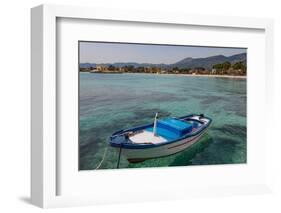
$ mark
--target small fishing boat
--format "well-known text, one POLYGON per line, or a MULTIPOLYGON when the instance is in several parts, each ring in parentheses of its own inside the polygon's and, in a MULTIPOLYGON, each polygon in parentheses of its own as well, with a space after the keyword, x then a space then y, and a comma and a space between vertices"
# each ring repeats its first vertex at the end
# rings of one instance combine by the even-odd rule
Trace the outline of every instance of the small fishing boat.
POLYGON ((173 118, 169 118, 158 120, 156 112, 154 123, 115 132, 110 138, 109 142, 112 147, 119 149, 119 153, 118 166, 121 154, 126 157, 129 162, 134 163, 141 162, 147 159, 162 157, 174 154, 182 151, 198 141, 207 130, 213 120, 201 114, 199 115, 193 114, 181 117, 173 118))

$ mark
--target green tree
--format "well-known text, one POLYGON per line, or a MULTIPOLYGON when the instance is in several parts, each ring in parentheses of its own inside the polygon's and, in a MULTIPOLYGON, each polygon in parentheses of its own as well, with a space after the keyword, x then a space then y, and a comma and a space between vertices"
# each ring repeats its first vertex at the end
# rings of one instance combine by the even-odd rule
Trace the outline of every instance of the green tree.
POLYGON ((222 66, 224 71, 226 71, 230 69, 231 65, 231 63, 227 61, 223 63, 222 66))
POLYGON ((238 62, 233 65, 233 69, 236 70, 240 70, 240 74, 241 74, 245 75, 246 73, 247 68, 245 64, 244 63, 240 61, 241 62, 238 62))
POLYGON ((241 69, 241 70, 245 69, 245 65, 240 61, 241 62, 238 62, 233 65, 233 69, 236 70, 241 69))
POLYGON ((136 71, 142 73, 145 71, 145 68, 141 66, 142 67, 138 67, 137 66, 136 71))
POLYGON ((213 68, 217 70, 222 70, 223 68, 223 64, 216 64, 212 66, 214 67, 213 68))
POLYGON ((112 65, 111 64, 108 68, 109 71, 113 71, 117 69, 112 65))

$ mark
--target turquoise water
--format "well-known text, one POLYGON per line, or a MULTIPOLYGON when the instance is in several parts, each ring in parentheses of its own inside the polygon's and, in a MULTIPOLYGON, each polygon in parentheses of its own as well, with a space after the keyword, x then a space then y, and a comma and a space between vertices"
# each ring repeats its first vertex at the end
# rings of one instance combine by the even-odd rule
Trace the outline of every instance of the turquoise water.
MULTIPOLYGON (((202 139, 197 143, 188 149, 175 155, 156 159, 147 160, 141 163, 131 164, 121 155, 120 168, 160 167, 169 166, 203 165, 214 164, 246 163, 246 79, 235 79, 204 77, 145 74, 102 74, 80 73, 80 105, 79 170, 88 170, 95 169, 102 159, 106 148, 108 145, 107 141, 112 133, 118 130, 145 124, 152 123, 156 112, 162 117, 175 116, 182 116, 192 113, 205 114, 213 119, 212 125, 202 139)), ((118 153, 114 148, 109 147, 100 169, 116 168, 118 153)))

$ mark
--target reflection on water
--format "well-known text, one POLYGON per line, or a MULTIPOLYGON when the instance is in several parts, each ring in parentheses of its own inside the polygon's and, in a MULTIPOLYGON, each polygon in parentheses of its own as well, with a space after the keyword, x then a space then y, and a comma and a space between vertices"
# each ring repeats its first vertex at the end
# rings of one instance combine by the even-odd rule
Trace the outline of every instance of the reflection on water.
MULTIPOLYGON (((109 138, 112 133, 120 129, 128 128, 153 122, 154 115, 157 111, 161 117, 176 116, 181 116, 192 113, 204 113, 213 119, 212 125, 205 136, 197 143, 190 148, 174 155, 156 159, 152 159, 136 164, 129 164, 125 158, 121 157, 120 168, 127 168, 178 166, 215 164, 246 163, 246 80, 240 79, 211 78, 207 77, 192 77, 168 75, 130 74, 102 74, 80 73, 80 120, 79 153, 80 157, 79 166, 80 170, 90 170, 96 168, 103 156, 109 138)), ((116 168, 118 154, 114 149, 109 147, 107 153, 105 160, 99 169, 112 168, 116 168)))

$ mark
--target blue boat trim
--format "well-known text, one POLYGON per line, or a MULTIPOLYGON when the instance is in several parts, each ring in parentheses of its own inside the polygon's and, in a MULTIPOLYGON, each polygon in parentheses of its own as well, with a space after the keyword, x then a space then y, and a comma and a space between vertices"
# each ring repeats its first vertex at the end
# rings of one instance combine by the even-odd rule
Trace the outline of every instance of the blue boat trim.
MULTIPOLYGON (((198 131, 190 134, 186 134, 185 136, 170 141, 157 144, 139 144, 127 143, 128 139, 125 138, 125 135, 121 135, 124 134, 128 132, 136 131, 144 129, 151 127, 152 124, 149 124, 132 128, 116 131, 118 132, 113 133, 111 137, 109 142, 112 147, 121 147, 127 149, 143 149, 157 147, 163 146, 165 145, 174 143, 187 138, 192 137, 196 135, 202 135, 199 133, 202 133, 205 129, 209 127, 212 122, 212 119, 208 117, 205 116, 203 117, 209 120, 208 124, 207 124, 198 131), (117 137, 119 137, 119 141, 117 140, 117 137), (113 138, 115 139, 114 142, 113 143, 113 138)), ((195 116, 199 116, 201 115, 194 114, 190 114, 185 116, 179 117, 176 119, 186 119, 189 117, 195 116)), ((194 121, 201 122, 195 119, 194 119, 194 121)))

